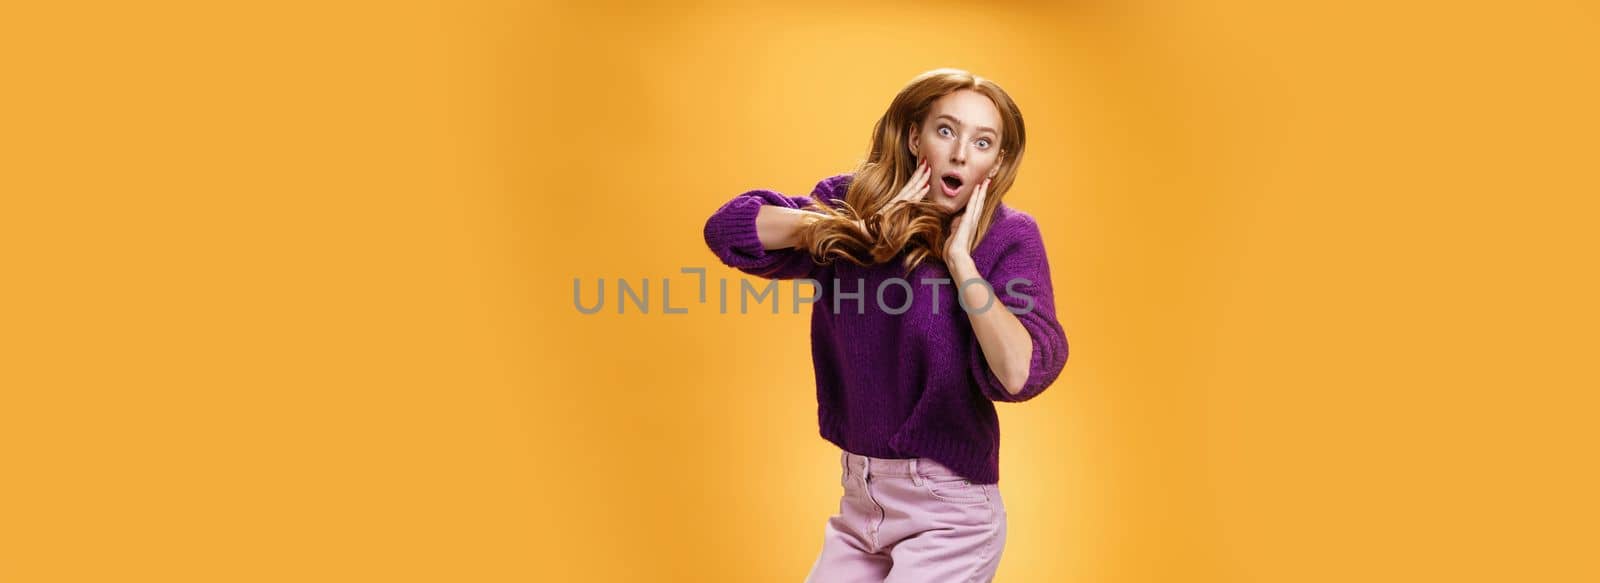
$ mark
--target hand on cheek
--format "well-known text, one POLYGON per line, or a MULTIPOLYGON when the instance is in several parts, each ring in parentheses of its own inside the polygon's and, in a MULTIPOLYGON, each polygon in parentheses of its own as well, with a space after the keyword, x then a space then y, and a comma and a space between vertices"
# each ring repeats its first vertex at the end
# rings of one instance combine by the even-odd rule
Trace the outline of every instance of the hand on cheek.
POLYGON ((961 213, 954 219, 944 252, 947 265, 971 262, 970 251, 977 223, 983 211, 987 188, 990 182, 987 178, 975 190, 961 213))

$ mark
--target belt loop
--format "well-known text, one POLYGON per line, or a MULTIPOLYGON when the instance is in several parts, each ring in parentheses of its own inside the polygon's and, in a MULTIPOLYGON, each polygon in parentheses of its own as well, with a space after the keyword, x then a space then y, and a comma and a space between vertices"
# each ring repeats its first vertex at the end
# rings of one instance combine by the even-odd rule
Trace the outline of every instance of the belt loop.
POLYGON ((922 478, 917 466, 918 458, 912 458, 909 463, 911 478, 914 485, 919 487, 922 486, 922 478))
POLYGON ((861 456, 863 463, 862 477, 864 481, 865 480, 870 479, 871 475, 870 470, 870 456, 861 456))

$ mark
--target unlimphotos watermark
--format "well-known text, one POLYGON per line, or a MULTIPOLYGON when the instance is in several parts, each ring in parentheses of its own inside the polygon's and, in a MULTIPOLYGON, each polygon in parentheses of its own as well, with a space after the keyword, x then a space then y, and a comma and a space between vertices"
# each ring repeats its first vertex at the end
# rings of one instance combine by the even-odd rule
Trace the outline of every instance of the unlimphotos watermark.
MULTIPOLYGON (((890 315, 900 315, 910 310, 915 296, 912 283, 905 279, 892 277, 881 281, 874 292, 875 308, 890 315), (885 299, 885 291, 891 287, 904 289, 904 302, 899 306, 889 306, 885 299)), ((992 285, 982 278, 969 278, 954 289, 957 301, 963 311, 981 314, 992 308, 996 299, 992 285), (988 289, 987 302, 979 307, 969 306, 963 292, 974 284, 988 289)), ((747 279, 740 279, 738 294, 739 314, 748 314, 751 298, 758 305, 771 296, 771 313, 779 314, 781 302, 778 296, 779 280, 769 279, 760 290, 747 279)), ((648 278, 640 279, 637 292, 624 278, 617 278, 616 309, 618 314, 626 313, 625 299, 630 300, 641 314, 650 314, 650 282, 648 278)), ((832 283, 831 306, 834 313, 843 313, 843 303, 853 301, 858 315, 866 314, 867 285, 864 278, 856 278, 854 291, 844 289, 839 278, 833 278, 832 283)), ((792 313, 798 314, 802 304, 814 304, 820 300, 824 289, 821 281, 810 278, 792 279, 793 296, 792 313), (810 284, 813 292, 802 297, 800 290, 802 283, 810 284)), ((603 310, 606 302, 605 278, 597 278, 593 304, 587 306, 583 300, 581 278, 573 278, 573 304, 582 314, 595 314, 603 310)), ((1033 285, 1031 280, 1019 277, 1007 281, 1004 287, 1007 297, 1023 302, 1021 307, 1001 302, 1012 314, 1026 314, 1034 309, 1034 300, 1029 294, 1018 292, 1017 287, 1033 285)), ((954 284, 950 278, 920 278, 919 284, 931 287, 931 313, 939 315, 939 300, 942 286, 954 284)), ((670 297, 670 279, 661 278, 661 314, 688 314, 689 307, 673 307, 670 297)), ((697 274, 699 278, 699 304, 707 304, 707 269, 703 267, 683 267, 679 272, 697 274)), ((719 313, 728 314, 728 279, 718 278, 718 297, 719 313)))

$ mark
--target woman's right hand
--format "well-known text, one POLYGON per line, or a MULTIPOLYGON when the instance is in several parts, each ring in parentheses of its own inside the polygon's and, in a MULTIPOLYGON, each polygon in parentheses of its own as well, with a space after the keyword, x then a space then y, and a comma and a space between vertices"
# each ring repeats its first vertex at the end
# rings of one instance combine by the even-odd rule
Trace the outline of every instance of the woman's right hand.
POLYGON ((900 201, 915 201, 924 199, 930 191, 930 185, 931 165, 922 159, 913 174, 910 181, 903 187, 899 193, 886 204, 884 209, 900 201))
MULTIPOLYGON (((889 201, 873 214, 881 214, 884 210, 897 203, 905 201, 914 201, 923 200, 930 191, 931 166, 925 160, 921 160, 910 181, 889 201)), ((865 230, 864 220, 856 219, 856 224, 865 230)))

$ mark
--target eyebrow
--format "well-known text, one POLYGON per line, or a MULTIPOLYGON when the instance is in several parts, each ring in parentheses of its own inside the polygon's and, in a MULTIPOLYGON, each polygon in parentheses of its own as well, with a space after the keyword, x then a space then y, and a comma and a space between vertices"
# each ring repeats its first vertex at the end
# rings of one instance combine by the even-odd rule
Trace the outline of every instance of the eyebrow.
MULTIPOLYGON (((940 114, 935 117, 938 118, 944 118, 953 122, 957 125, 963 125, 959 119, 947 114, 940 114)), ((978 126, 977 129, 981 131, 986 131, 998 135, 999 132, 992 128, 985 126, 978 126)))

